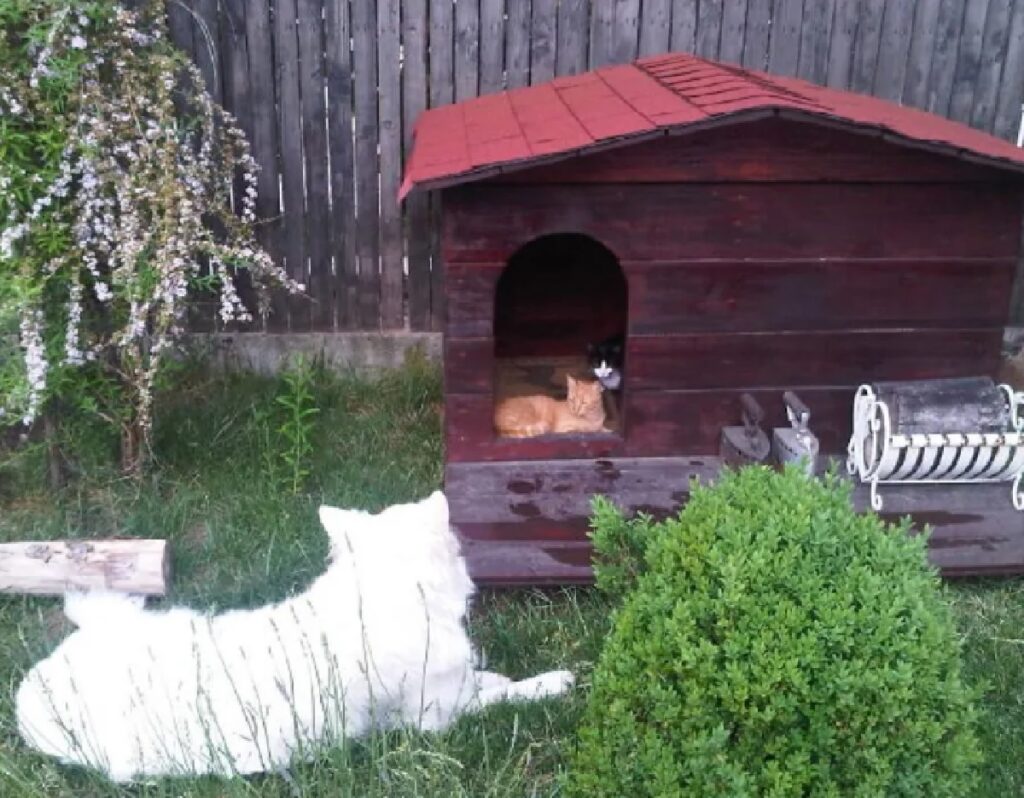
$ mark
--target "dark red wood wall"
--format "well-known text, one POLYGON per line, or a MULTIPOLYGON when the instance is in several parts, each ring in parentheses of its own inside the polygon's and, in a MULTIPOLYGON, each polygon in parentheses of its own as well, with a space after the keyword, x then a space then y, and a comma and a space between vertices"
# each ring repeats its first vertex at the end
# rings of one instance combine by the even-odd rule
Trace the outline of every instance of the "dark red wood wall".
POLYGON ((722 425, 736 423, 739 392, 749 389, 763 401, 771 424, 784 424, 781 391, 795 387, 813 410, 812 424, 829 452, 843 450, 849 431, 852 394, 859 383, 872 380, 940 377, 995 372, 1020 242, 1021 186, 1003 173, 831 127, 768 119, 721 130, 642 143, 445 191, 443 237, 448 309, 445 346, 447 458, 450 462, 609 456, 653 456, 715 453, 722 425), (585 233, 617 256, 629 285, 625 434, 621 439, 497 440, 492 430, 495 286, 509 258, 527 241, 554 233, 585 233))

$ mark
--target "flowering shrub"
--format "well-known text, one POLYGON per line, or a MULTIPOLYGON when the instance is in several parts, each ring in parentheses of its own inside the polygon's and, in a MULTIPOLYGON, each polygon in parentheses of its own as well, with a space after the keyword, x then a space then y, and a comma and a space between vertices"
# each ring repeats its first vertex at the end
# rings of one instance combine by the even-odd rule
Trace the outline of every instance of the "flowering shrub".
POLYGON ((233 275, 238 268, 248 270, 263 314, 267 309, 267 289, 274 285, 301 291, 254 241, 256 167, 244 136, 231 117, 209 99, 198 70, 169 44, 160 1, 130 12, 111 0, 0 0, 0 367, 0 422, 31 423, 51 395, 68 395, 122 428, 122 463, 131 471, 140 466, 151 426, 152 392, 169 347, 182 331, 186 311, 196 288, 216 290, 223 322, 252 318, 236 290, 233 275))
POLYGON ((848 484, 809 480, 796 468, 782 474, 754 467, 723 475, 714 487, 696 489, 681 514, 658 525, 646 519, 626 524, 607 502, 598 502, 593 534, 604 589, 627 590, 594 673, 592 688, 565 794, 573 798, 669 796, 964 796, 972 793, 979 756, 972 691, 961 678, 960 644, 936 574, 925 563, 923 538, 851 509, 848 484))

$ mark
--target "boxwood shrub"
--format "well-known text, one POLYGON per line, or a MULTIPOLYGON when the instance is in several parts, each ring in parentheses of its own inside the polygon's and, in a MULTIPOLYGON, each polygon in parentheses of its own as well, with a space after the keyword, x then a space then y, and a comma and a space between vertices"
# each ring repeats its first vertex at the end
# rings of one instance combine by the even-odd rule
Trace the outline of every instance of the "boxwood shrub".
POLYGON ((924 537, 851 509, 847 487, 837 479, 809 480, 796 470, 779 473, 761 467, 724 474, 713 488, 695 487, 690 502, 678 516, 657 525, 648 518, 625 520, 608 502, 597 499, 593 521, 599 587, 622 595, 611 632, 594 671, 586 712, 565 785, 567 794, 578 798, 666 796, 964 796, 970 793, 979 759, 972 691, 962 680, 958 637, 937 575, 926 563, 924 537))

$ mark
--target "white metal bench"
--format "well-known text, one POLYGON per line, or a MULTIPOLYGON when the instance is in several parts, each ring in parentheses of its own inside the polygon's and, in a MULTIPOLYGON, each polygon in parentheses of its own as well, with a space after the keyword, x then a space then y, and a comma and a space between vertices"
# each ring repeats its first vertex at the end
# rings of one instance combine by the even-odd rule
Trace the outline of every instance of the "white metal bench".
POLYGON ((884 503, 878 489, 880 484, 933 484, 1011 482, 1011 499, 1016 510, 1024 510, 1024 494, 1021 490, 1024 461, 1024 395, 986 378, 877 383, 859 386, 853 404, 853 431, 848 448, 847 470, 871 487, 871 507, 878 512, 884 503))

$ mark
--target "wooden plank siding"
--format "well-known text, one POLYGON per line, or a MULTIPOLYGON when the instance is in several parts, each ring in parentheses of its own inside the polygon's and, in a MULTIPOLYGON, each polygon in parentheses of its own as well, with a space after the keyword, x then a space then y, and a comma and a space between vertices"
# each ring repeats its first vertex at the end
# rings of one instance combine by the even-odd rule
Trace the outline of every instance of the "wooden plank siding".
MULTIPOLYGON (((393 199, 396 182, 413 142, 412 129, 421 110, 453 101, 671 50, 691 52, 848 89, 861 90, 948 115, 1005 138, 1016 139, 1024 90, 1024 4, 1019 0, 870 0, 858 3, 832 0, 607 0, 247 0, 188 0, 167 5, 171 36, 198 64, 214 98, 233 112, 248 135, 259 166, 259 238, 274 258, 309 286, 310 299, 274 296, 266 329, 273 331, 384 329, 440 330, 445 312, 444 270, 439 251, 440 203, 415 194, 400 207, 393 199)), ((207 302, 190 318, 195 329, 213 329, 215 310, 207 302)))

